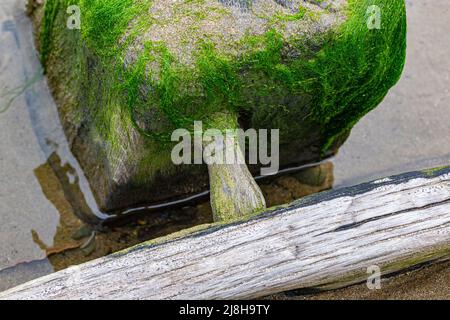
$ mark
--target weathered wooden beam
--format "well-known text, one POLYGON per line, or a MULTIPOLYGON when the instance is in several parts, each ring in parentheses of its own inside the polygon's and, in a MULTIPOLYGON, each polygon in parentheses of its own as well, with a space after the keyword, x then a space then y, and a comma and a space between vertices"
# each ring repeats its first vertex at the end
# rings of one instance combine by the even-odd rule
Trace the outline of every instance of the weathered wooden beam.
POLYGON ((367 276, 367 268, 372 265, 378 265, 384 274, 401 270, 427 261, 450 259, 450 168, 443 169, 410 173, 357 186, 315 195, 249 219, 226 225, 212 225, 144 244, 79 266, 70 268, 24 284, 0 294, 0 299, 183 299, 256 298, 287 290, 303 288, 334 288, 365 280, 367 276))

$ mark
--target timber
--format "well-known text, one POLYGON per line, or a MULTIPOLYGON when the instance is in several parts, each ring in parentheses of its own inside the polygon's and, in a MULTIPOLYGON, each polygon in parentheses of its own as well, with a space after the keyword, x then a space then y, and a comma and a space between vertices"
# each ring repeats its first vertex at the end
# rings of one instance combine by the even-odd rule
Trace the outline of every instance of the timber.
POLYGON ((400 175, 353 187, 322 193, 299 200, 284 207, 276 208, 248 219, 226 224, 214 224, 146 243, 130 249, 43 277, 9 290, 0 294, 0 299, 225 299, 259 298, 275 293, 294 289, 311 288, 332 289, 367 280, 367 268, 377 264, 381 269, 383 276, 429 262, 450 259, 450 167, 400 175))
POLYGON ((261 190, 246 165, 244 156, 241 150, 237 137, 227 137, 222 140, 213 138, 213 142, 206 143, 218 152, 225 151, 225 158, 231 155, 231 159, 225 159, 219 163, 215 163, 214 160, 209 159, 208 170, 210 182, 210 200, 215 222, 227 221, 238 218, 243 218, 261 210, 266 209, 266 203, 261 190))

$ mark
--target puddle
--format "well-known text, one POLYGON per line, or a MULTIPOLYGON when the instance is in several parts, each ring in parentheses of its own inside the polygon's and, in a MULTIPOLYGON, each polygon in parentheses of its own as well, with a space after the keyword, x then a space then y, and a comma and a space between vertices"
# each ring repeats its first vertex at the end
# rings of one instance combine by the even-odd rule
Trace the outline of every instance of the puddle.
MULTIPOLYGON (((163 210, 139 208, 131 212, 134 219, 104 225, 96 230, 86 227, 83 221, 103 220, 105 216, 98 210, 80 166, 69 150, 52 97, 42 74, 33 42, 31 25, 23 11, 25 0, 0 0, 0 260, 0 291, 42 275, 122 249, 146 240, 177 231, 183 228, 212 221, 209 203, 187 204, 182 208, 163 210), (1 112, 5 105, 8 109, 1 112)), ((447 0, 408 1, 409 39, 407 65, 402 79, 381 105, 358 124, 337 157, 318 166, 272 179, 261 184, 269 205, 285 203, 308 194, 329 188, 350 185, 402 172, 450 164, 450 110, 450 61, 448 57, 450 47, 448 19, 450 8, 447 0)))

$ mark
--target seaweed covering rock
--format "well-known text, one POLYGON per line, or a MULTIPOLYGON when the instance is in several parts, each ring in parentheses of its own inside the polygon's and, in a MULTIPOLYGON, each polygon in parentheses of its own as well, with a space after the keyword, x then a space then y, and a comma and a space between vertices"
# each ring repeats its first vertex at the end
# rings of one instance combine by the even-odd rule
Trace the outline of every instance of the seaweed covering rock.
POLYGON ((406 42, 406 24, 405 5, 403 0, 177 0, 48 0, 33 13, 41 56, 73 151, 80 161, 102 208, 109 211, 146 202, 162 201, 198 192, 208 187, 207 168, 196 166, 175 166, 170 159, 171 148, 170 135, 174 129, 184 128, 193 131, 193 121, 202 121, 205 128, 280 128, 280 163, 282 167, 318 160, 335 153, 357 121, 380 103, 388 91, 398 80, 404 65, 406 42), (67 8, 72 5, 79 7, 81 28, 73 30, 67 28, 67 8), (228 114, 226 123, 218 123, 217 114, 228 114), (370 26, 371 19, 380 19, 379 27, 370 26))

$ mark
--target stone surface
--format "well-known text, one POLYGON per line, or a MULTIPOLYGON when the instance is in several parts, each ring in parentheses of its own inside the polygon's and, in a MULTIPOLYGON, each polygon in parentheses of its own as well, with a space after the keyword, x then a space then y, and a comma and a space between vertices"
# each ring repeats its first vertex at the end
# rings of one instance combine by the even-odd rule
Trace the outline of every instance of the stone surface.
POLYGON ((42 59, 73 151, 83 167, 102 209, 109 211, 142 203, 157 202, 188 195, 209 188, 206 167, 192 166, 175 167, 170 160, 171 144, 166 142, 173 130, 180 127, 190 129, 195 119, 203 121, 207 129, 215 126, 216 122, 213 115, 220 111, 232 112, 242 128, 280 128, 281 167, 317 160, 336 152, 355 123, 382 100, 390 87, 398 80, 404 63, 405 37, 405 14, 403 1, 339 1, 320 2, 258 0, 246 5, 247 1, 136 1, 70 1, 81 6, 82 31, 66 29, 67 1, 59 0, 34 11, 42 59), (383 12, 383 30, 368 30, 366 9, 373 4, 379 5, 383 12))

